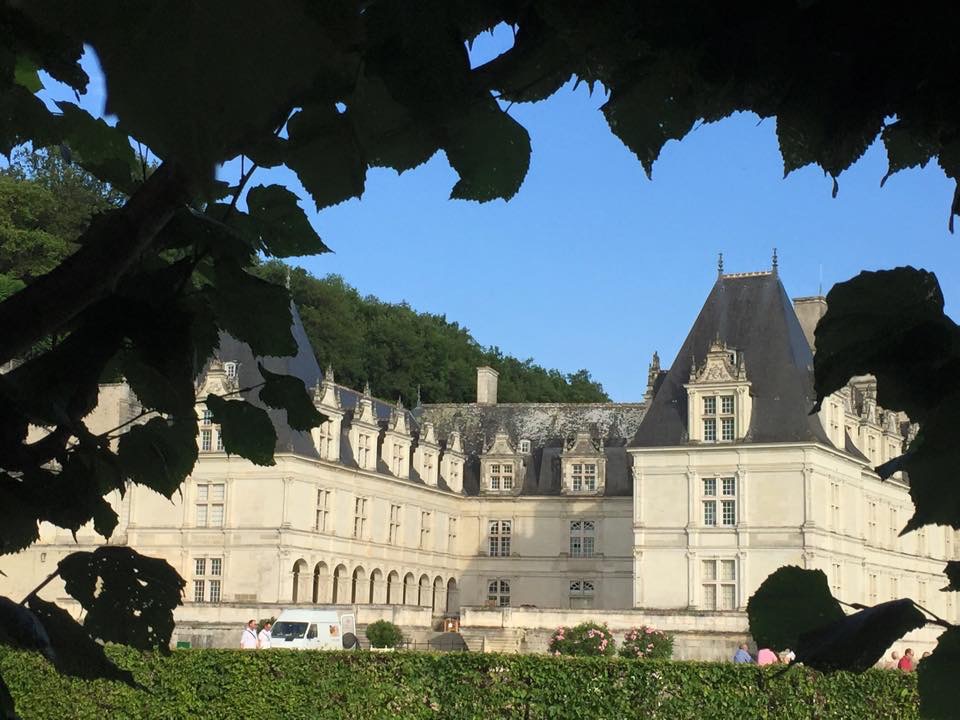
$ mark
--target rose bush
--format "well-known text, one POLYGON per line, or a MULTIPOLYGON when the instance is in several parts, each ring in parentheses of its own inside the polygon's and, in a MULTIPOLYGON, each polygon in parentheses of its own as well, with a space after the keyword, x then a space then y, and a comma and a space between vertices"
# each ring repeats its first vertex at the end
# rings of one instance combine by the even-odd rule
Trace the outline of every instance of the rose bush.
POLYGON ((631 628, 626 634, 618 653, 621 657, 635 659, 670 659, 672 656, 674 640, 673 636, 665 632, 646 626, 641 626, 637 628, 631 628))
POLYGON ((571 628, 560 626, 552 635, 548 645, 548 651, 553 655, 608 656, 612 655, 616 652, 615 642, 612 632, 604 625, 587 621, 571 628))

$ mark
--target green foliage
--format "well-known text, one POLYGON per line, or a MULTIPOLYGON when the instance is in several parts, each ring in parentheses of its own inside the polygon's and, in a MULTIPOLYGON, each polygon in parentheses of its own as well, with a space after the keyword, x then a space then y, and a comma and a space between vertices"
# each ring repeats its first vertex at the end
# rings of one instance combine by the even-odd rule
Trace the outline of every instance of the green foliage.
POLYGON ((206 399, 206 406, 212 413, 214 422, 220 425, 223 444, 226 452, 244 457, 257 464, 267 466, 275 464, 273 453, 277 438, 275 429, 266 411, 244 400, 225 400, 217 395, 209 394, 206 399))
POLYGON ((672 657, 674 641, 672 634, 647 626, 641 626, 637 628, 631 628, 626 634, 618 652, 619 657, 630 659, 657 660, 668 660, 672 657))
POLYGON ((102 680, 81 682, 57 676, 40 656, 0 649, 0 672, 8 678, 22 716, 36 720, 99 720, 106 715, 131 719, 198 720, 229 717, 392 720, 501 718, 571 720, 630 718, 674 720, 681 718, 767 718, 779 720, 861 720, 865 718, 917 719, 917 684, 914 674, 872 671, 857 676, 842 672, 827 676, 797 666, 780 675, 780 670, 730 664, 460 653, 409 653, 177 650, 168 657, 142 654, 108 645, 106 654, 146 688, 142 691, 102 680))
POLYGON ((779 569, 766 578, 750 599, 747 608, 751 634, 758 646, 781 651, 787 648, 798 649, 800 636, 812 630, 843 619, 845 615, 840 605, 831 595, 826 576, 822 571, 807 570, 794 566, 787 566, 779 569), (789 617, 789 624, 783 621, 789 617))
POLYGON ((255 273, 275 284, 284 284, 289 270, 291 294, 298 307, 307 334, 322 366, 331 365, 339 383, 358 388, 369 380, 374 395, 388 398, 403 397, 410 406, 419 392, 423 402, 472 402, 475 398, 476 366, 490 365, 499 372, 499 401, 506 402, 609 402, 609 397, 585 369, 566 376, 556 370, 546 370, 530 360, 523 361, 504 355, 496 348, 483 349, 466 330, 442 316, 416 312, 405 304, 388 304, 370 296, 364 297, 337 275, 319 279, 300 268, 289 267, 278 261, 268 261, 256 268, 255 273))
POLYGON ((287 423, 295 430, 308 431, 326 421, 326 417, 318 411, 309 398, 304 394, 304 384, 302 380, 294 376, 276 374, 266 370, 262 363, 258 363, 258 368, 264 380, 264 384, 259 393, 260 400, 269 407, 286 410, 287 423))
POLYGON ((404 638, 401 629, 396 625, 389 621, 381 619, 374 622, 368 625, 365 632, 366 636, 370 643, 371 647, 378 648, 393 648, 397 647, 402 643, 404 638))
POLYGON ((552 635, 548 643, 548 651, 555 655, 591 656, 595 657, 615 655, 616 649, 616 644, 612 633, 605 624, 586 621, 571 628, 560 626, 552 635))

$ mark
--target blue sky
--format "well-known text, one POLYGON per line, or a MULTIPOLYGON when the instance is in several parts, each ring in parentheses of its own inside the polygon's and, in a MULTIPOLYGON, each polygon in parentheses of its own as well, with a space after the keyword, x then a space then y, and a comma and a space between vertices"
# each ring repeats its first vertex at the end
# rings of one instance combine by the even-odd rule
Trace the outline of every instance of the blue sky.
MULTIPOLYGON (((544 103, 512 106, 509 113, 529 130, 533 147, 530 170, 518 195, 508 202, 475 203, 447 200, 456 177, 441 152, 425 165, 400 176, 389 170, 370 170, 364 196, 318 213, 292 173, 282 170, 258 171, 251 184, 283 183, 300 195, 315 227, 335 253, 294 261, 317 276, 337 272, 362 293, 443 315, 469 328, 478 342, 568 373, 586 367, 616 401, 639 400, 644 393, 649 356, 657 349, 665 365, 670 364, 715 280, 717 252, 723 252, 728 273, 769 269, 773 247, 779 249, 781 278, 790 296, 816 295, 822 270, 823 290, 864 270, 908 265, 926 268, 937 273, 952 317, 960 315, 960 239, 946 230, 953 185, 935 165, 900 173, 878 187, 887 167, 884 150, 878 143, 839 179, 839 197, 831 198, 832 183, 817 167, 804 168, 784 179, 773 122, 745 113, 695 130, 682 141, 668 143, 648 180, 636 158, 609 130, 599 109, 605 100, 603 93, 569 86, 544 103)), ((89 53, 84 63, 94 79, 81 104, 95 114, 103 112, 103 82, 89 53)), ((509 42, 509 31, 480 37, 472 50, 475 62, 494 55, 509 42)), ((51 97, 75 99, 51 87, 51 97)))

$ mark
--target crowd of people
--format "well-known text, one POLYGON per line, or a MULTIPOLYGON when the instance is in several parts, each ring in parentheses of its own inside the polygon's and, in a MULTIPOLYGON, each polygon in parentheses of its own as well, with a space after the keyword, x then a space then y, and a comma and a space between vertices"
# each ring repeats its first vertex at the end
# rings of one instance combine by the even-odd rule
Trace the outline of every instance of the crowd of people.
POLYGON ((258 632, 257 627, 258 625, 256 620, 250 619, 242 632, 240 644, 240 648, 246 650, 269 649, 271 646, 271 639, 272 623, 268 621, 264 623, 263 627, 258 632))
MULTIPOLYGON (((796 658, 795 653, 788 648, 778 654, 769 648, 760 648, 755 657, 751 654, 747 643, 742 643, 736 651, 733 657, 733 662, 740 664, 751 663, 759 665, 782 664, 791 664, 796 658)), ((883 669, 898 670, 904 672, 914 672, 917 663, 913 649, 907 648, 902 657, 898 651, 891 651, 890 660, 878 665, 883 669)), ((920 659, 923 660, 929 656, 930 652, 924 652, 920 659)))

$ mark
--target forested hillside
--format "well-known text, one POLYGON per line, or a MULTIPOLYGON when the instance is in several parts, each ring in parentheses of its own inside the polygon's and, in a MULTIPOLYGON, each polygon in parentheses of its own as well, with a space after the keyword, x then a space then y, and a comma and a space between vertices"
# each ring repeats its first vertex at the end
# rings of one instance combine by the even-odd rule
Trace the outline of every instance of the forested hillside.
MULTIPOLYGON (((291 268, 290 287, 318 359, 323 367, 332 365, 338 382, 358 389, 368 379, 374 395, 391 399, 401 395, 406 405, 415 404, 419 386, 422 402, 469 402, 475 400, 476 366, 489 365, 500 373, 498 398, 500 402, 603 402, 609 400, 601 385, 592 380, 587 370, 566 374, 538 366, 532 359, 522 360, 504 354, 497 348, 483 348, 471 335, 467 329, 441 315, 417 312, 407 304, 389 304, 371 296, 363 297, 339 276, 315 277, 300 268, 291 268)), ((275 259, 258 267, 260 276, 277 283, 285 282, 287 265, 275 259)))
MULTIPOLYGON (((467 330, 441 316, 417 312, 408 306, 384 303, 373 297, 363 297, 340 277, 315 278, 299 268, 291 268, 291 290, 321 366, 333 365, 338 382, 358 388, 368 381, 376 396, 393 399, 400 395, 406 405, 415 403, 419 386, 423 402, 466 402, 475 399, 475 367, 489 364, 500 372, 499 399, 503 402, 597 402, 609 400, 599 383, 592 381, 586 369, 569 375, 503 354, 496 348, 482 348, 467 330)), ((77 248, 73 241, 83 232, 94 214, 122 204, 123 195, 61 157, 59 149, 17 153, 11 165, 0 172, 0 300, 49 270, 77 248)), ((275 259, 256 268, 263 277, 279 284, 285 282, 287 265, 275 259)))

